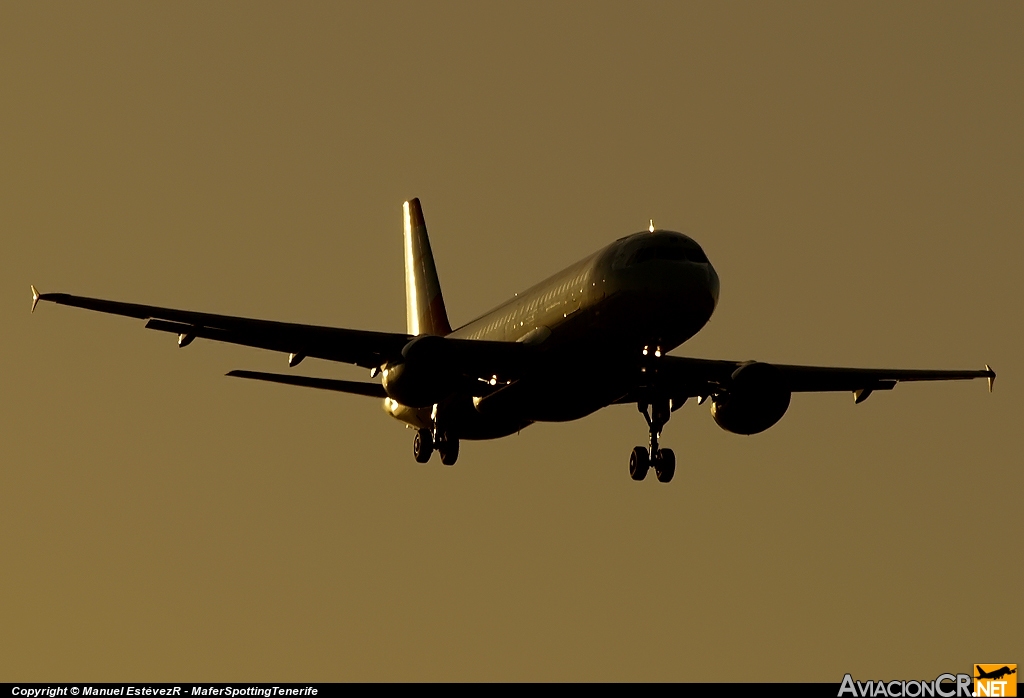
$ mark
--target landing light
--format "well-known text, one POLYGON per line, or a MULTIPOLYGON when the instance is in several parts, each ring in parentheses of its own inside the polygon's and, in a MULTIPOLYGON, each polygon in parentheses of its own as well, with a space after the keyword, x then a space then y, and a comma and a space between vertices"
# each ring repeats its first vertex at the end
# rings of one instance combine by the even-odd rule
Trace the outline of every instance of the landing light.
POLYGON ((659 347, 655 351, 655 357, 661 357, 662 353, 659 347))

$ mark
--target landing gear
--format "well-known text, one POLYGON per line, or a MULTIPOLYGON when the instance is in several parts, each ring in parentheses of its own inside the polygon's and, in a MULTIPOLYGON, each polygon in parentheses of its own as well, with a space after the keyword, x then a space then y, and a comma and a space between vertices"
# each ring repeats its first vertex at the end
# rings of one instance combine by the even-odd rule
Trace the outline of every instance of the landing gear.
POLYGON ((438 444, 437 449, 440 455, 441 461, 444 465, 450 466, 455 464, 458 458, 459 452, 459 440, 456 438, 446 438, 438 444))
POLYGON ((419 429, 415 435, 413 445, 413 451, 415 460, 420 463, 428 463, 434 449, 434 440, 431 431, 426 429, 419 429))
POLYGON ((672 450, 667 448, 658 450, 654 463, 655 472, 659 482, 667 483, 671 481, 675 472, 675 456, 672 450))
POLYGON ((442 464, 450 466, 456 463, 459 453, 459 439, 450 435, 444 427, 446 423, 441 420, 443 414, 442 405, 436 404, 432 407, 430 419, 434 428, 430 429, 425 428, 418 431, 414 441, 414 456, 418 462, 424 463, 428 461, 433 450, 438 450, 442 464))
POLYGON ((413 452, 415 460, 420 463, 428 463, 434 450, 438 451, 442 463, 450 466, 456 463, 459 453, 459 439, 435 434, 430 429, 419 429, 416 434, 413 443, 413 452))
POLYGON ((629 472, 632 479, 638 481, 644 480, 650 467, 653 465, 658 482, 666 483, 671 481, 675 472, 675 456, 672 449, 658 449, 651 458, 647 447, 637 446, 632 451, 629 462, 629 472))
POLYGON ((658 481, 665 483, 671 481, 674 475, 676 459, 674 453, 671 449, 660 449, 659 444, 659 438, 665 424, 669 421, 671 414, 671 405, 668 399, 660 399, 651 404, 641 402, 637 404, 638 409, 644 416, 649 426, 650 442, 649 448, 638 446, 634 448, 630 456, 629 469, 631 479, 639 481, 645 479, 649 468, 653 465, 658 481))
POLYGON ((636 446, 633 450, 630 456, 629 465, 629 472, 632 479, 637 481, 641 481, 645 479, 650 465, 650 460, 648 452, 646 448, 641 446, 636 446))

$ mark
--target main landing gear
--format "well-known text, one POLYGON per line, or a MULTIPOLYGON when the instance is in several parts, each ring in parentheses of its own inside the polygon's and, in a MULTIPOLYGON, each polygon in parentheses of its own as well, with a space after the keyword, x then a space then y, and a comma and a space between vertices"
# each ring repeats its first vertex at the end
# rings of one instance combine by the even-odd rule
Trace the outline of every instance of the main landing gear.
POLYGON ((456 463, 459 453, 459 439, 440 435, 438 439, 430 429, 419 429, 416 434, 413 443, 413 452, 415 460, 420 463, 428 463, 434 450, 438 451, 442 463, 450 466, 456 463))
POLYGON ((632 479, 638 481, 645 479, 649 469, 653 464, 658 481, 666 483, 672 480, 675 472, 675 455, 671 449, 663 449, 659 447, 659 439, 661 432, 671 416, 671 406, 668 399, 660 399, 651 404, 641 402, 637 404, 638 410, 644 415, 649 427, 650 447, 636 446, 630 455, 629 472, 632 479))

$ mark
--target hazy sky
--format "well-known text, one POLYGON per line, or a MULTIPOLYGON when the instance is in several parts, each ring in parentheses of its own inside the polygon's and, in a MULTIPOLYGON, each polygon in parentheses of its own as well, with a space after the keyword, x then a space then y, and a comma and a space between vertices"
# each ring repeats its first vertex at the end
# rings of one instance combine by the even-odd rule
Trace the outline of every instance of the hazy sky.
MULTIPOLYGON (((6 2, 0 5, 0 310, 0 680, 360 680, 393 679, 811 680, 927 678, 982 662, 1021 662, 1022 495, 1024 180, 1024 16, 1021 3, 660 3, 274 4, 6 2), (796 395, 785 419, 761 436, 728 435, 695 403, 676 412, 662 439, 679 458, 672 485, 628 479, 628 451, 647 437, 634 406, 612 407, 576 423, 536 425, 503 441, 464 442, 458 466, 414 463, 409 432, 373 399, 223 378, 228 369, 286 370, 284 355, 199 340, 185 350, 141 322, 46 304, 29 316, 29 287, 271 319, 393 331, 405 328, 401 202, 420 196, 451 319, 457 325, 614 239, 655 224, 688 233, 703 245, 722 279, 721 301, 712 322, 676 355, 875 367, 994 368, 1000 375, 992 396, 981 382, 899 386, 855 406, 850 394, 796 395)), ((309 359, 297 372, 365 380, 363 370, 309 359)))

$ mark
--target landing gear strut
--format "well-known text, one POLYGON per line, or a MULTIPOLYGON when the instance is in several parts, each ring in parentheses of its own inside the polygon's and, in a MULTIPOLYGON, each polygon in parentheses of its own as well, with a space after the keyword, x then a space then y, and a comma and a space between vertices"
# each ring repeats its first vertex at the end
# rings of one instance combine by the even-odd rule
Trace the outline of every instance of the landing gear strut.
POLYGON ((645 479, 649 469, 653 464, 658 481, 667 483, 672 480, 675 472, 675 455, 671 449, 663 449, 659 447, 659 439, 661 432, 671 416, 671 404, 665 397, 650 404, 638 401, 637 408, 644 416, 649 428, 649 448, 638 446, 634 448, 630 456, 629 469, 631 478, 638 481, 645 479))

